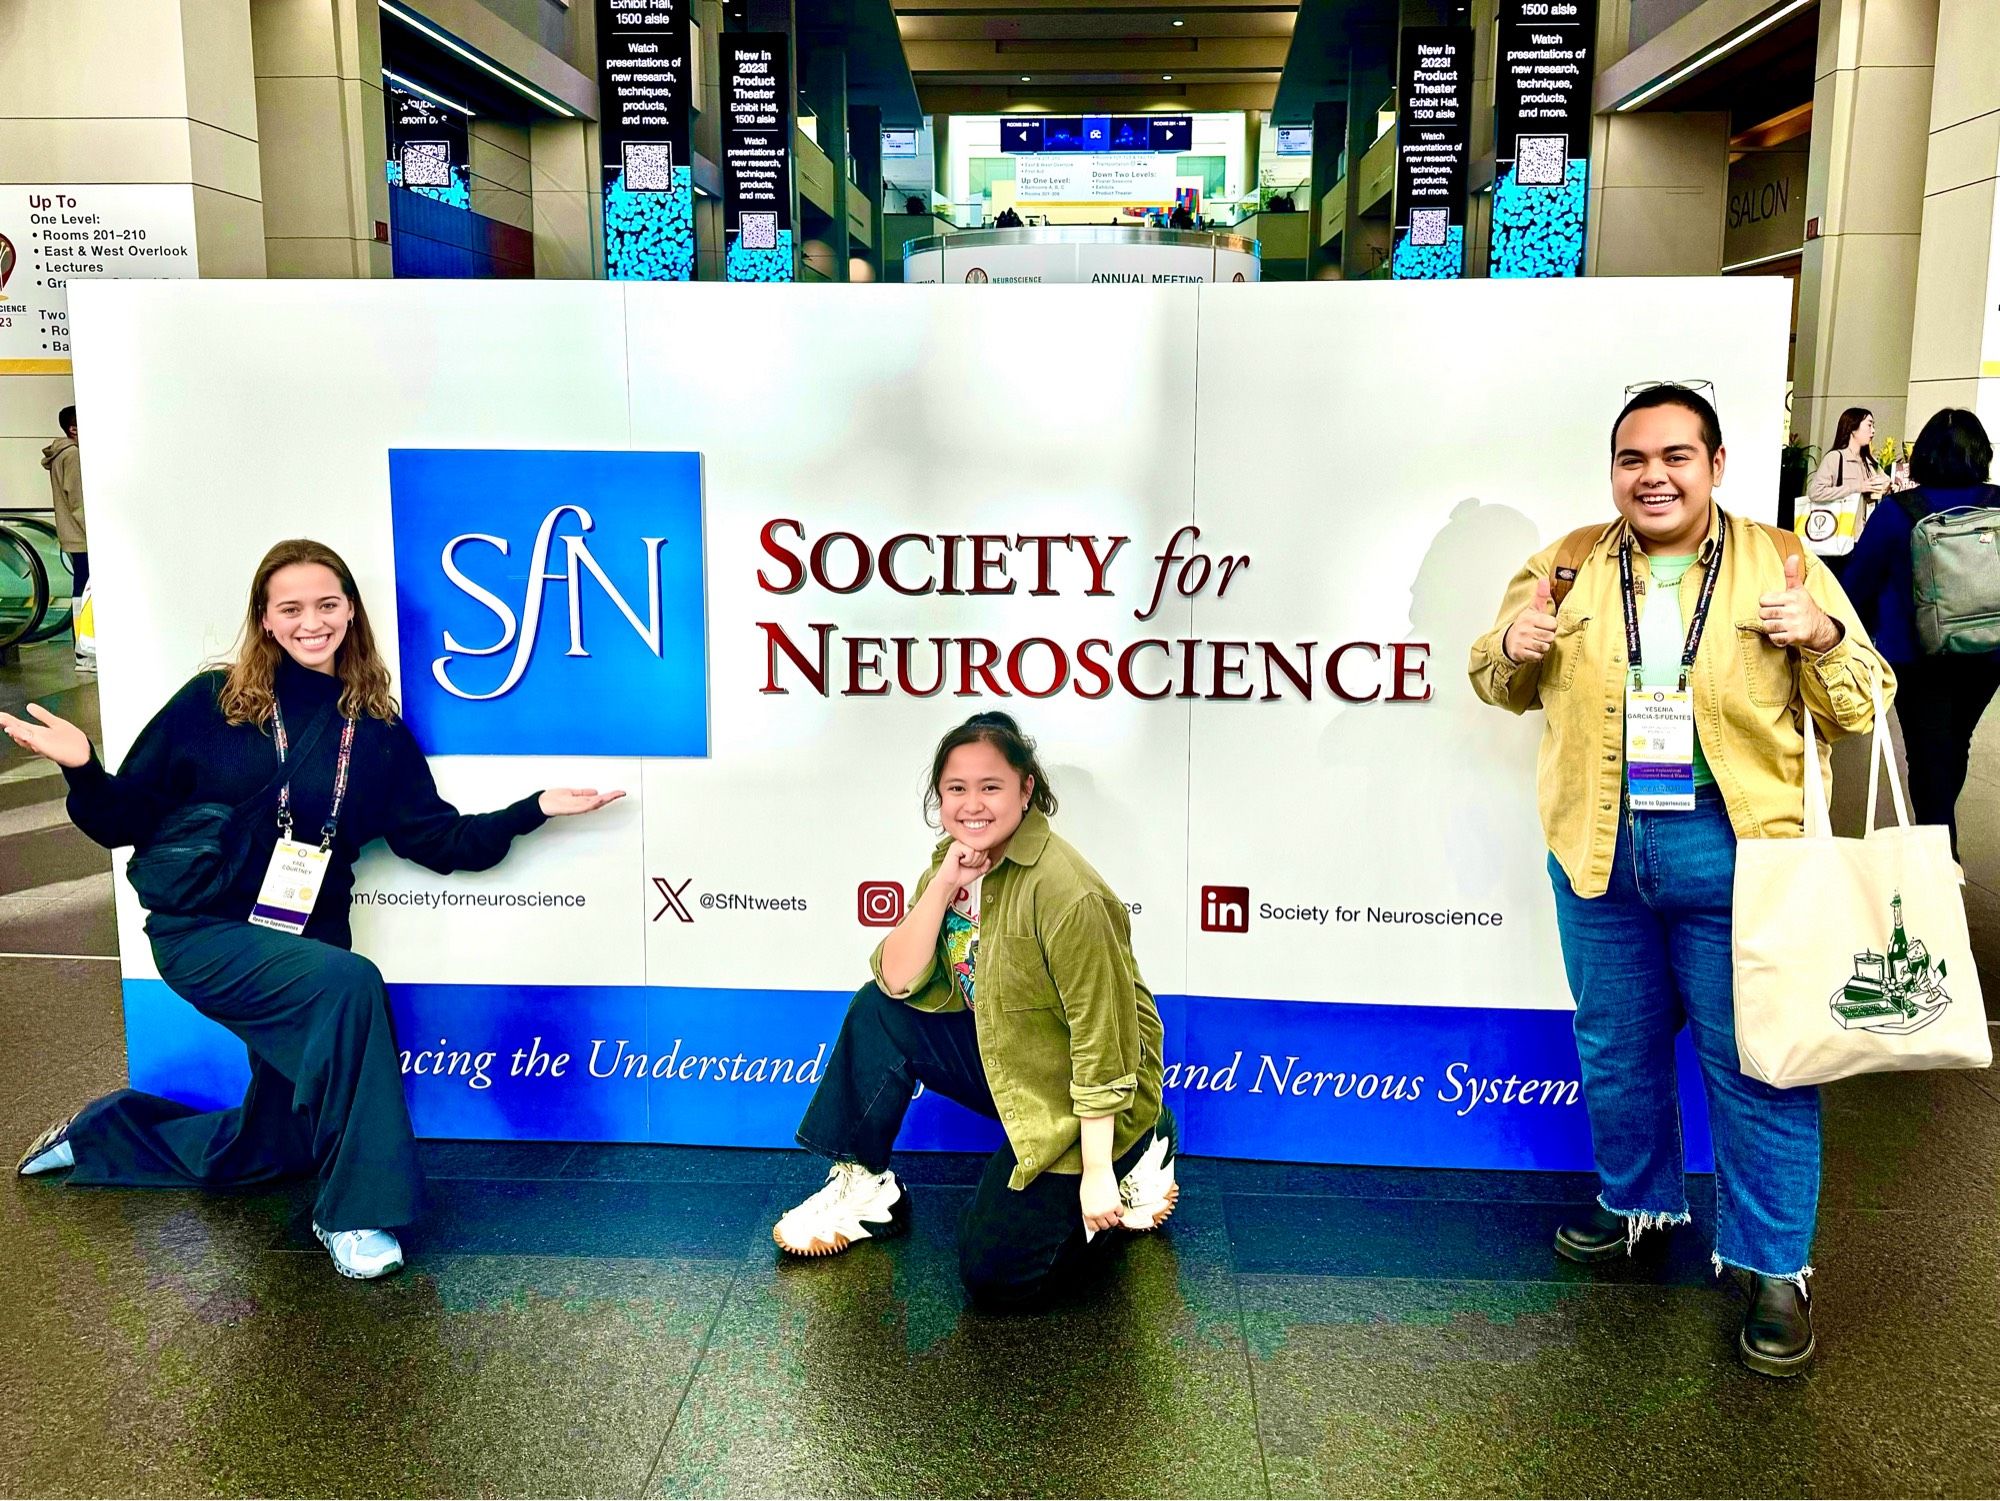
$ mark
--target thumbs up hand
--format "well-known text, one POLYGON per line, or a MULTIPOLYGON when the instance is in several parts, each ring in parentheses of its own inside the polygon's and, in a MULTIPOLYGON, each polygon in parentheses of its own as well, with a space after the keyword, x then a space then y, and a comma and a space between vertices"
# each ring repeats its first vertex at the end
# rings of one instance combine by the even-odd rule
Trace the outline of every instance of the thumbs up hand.
POLYGON ((1503 640, 1503 651, 1510 660, 1516 663, 1540 661, 1546 656, 1556 633, 1557 622, 1550 581, 1544 578, 1538 580, 1533 598, 1509 627, 1503 640))
POLYGON ((1810 596, 1804 586, 1804 559, 1792 556, 1785 559, 1785 589, 1781 592, 1764 594, 1759 601, 1760 617, 1756 627, 1777 647, 1797 647, 1822 652, 1832 649, 1841 639, 1840 627, 1810 596))

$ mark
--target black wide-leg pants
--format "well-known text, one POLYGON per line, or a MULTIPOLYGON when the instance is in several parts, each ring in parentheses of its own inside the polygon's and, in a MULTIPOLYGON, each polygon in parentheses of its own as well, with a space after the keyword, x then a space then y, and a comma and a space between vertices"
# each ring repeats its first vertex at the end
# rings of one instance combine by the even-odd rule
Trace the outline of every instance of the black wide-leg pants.
MULTIPOLYGON (((892 998, 871 982, 854 995, 827 1065, 796 1135, 801 1146, 822 1157, 858 1162, 874 1173, 887 1169, 896 1136, 919 1083, 992 1120, 1000 1119, 980 1058, 972 1012, 924 1012, 892 998)), ((1017 1158, 1005 1142, 989 1159, 959 1226, 959 1261, 962 1281, 977 1302, 995 1308, 1024 1308, 1045 1301, 1095 1271, 1116 1238, 1111 1232, 1085 1239, 1077 1174, 1044 1171, 1018 1192, 1009 1186, 1017 1158)), ((1121 1178, 1132 1170, 1153 1138, 1148 1134, 1116 1161, 1113 1171, 1121 1178)))
POLYGON ((384 984, 378 968, 363 956, 314 940, 226 919, 153 917, 147 925, 160 974, 178 995, 240 1038, 248 1049, 251 1077, 241 1105, 209 1112, 133 1090, 119 1091, 87 1106, 70 1129, 75 1165, 69 1181, 77 1185, 213 1188, 249 1186, 311 1173, 320 1180, 313 1221, 326 1231, 393 1228, 416 1219, 423 1189, 384 984))

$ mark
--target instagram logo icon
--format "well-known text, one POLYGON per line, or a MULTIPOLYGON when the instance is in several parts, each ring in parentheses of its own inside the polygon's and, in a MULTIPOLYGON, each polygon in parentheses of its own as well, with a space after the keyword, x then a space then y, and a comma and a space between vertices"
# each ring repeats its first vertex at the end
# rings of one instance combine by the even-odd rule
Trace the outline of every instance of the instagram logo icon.
POLYGON ((862 925, 872 927, 894 927, 904 918, 906 909, 906 897, 904 888, 900 883, 891 881, 866 881, 857 887, 857 918, 862 925))
POLYGON ((1200 926, 1202 931, 1227 933, 1246 933, 1249 925, 1249 892, 1247 887, 1204 885, 1200 895, 1200 926))

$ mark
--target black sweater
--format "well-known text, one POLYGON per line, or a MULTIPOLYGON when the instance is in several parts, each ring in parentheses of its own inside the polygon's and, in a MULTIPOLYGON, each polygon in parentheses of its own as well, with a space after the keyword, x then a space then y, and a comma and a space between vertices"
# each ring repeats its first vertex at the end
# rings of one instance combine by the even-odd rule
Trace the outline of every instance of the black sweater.
MULTIPOLYGON (((364 717, 357 725, 347 793, 340 815, 327 878, 305 935, 345 948, 351 946, 349 918, 353 862, 365 844, 382 837, 394 853, 442 874, 489 869, 505 856, 513 838, 544 823, 536 794, 495 813, 463 815, 440 797, 425 758, 406 725, 364 717)), ((69 816, 88 837, 108 848, 142 843, 168 811, 204 801, 240 806, 269 781, 278 764, 269 726, 229 725, 218 702, 225 674, 212 670, 189 681, 143 730, 115 777, 96 759, 66 772, 69 816)), ((330 807, 343 721, 335 713, 302 761, 296 754, 321 711, 338 697, 339 679, 298 667, 287 658, 277 671, 276 690, 294 753, 290 782, 295 838, 315 844, 330 807)), ((201 915, 247 921, 278 837, 277 788, 270 790, 264 815, 248 821, 249 843, 240 882, 201 915)))

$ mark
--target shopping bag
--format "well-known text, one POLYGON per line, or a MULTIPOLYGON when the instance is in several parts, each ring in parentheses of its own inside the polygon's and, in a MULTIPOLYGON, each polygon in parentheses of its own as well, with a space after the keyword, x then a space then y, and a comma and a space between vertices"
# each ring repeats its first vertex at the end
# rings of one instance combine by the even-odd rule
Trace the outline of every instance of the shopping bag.
POLYGON ((94 623, 94 579, 72 603, 72 628, 76 654, 81 657, 94 659, 96 654, 94 623))
POLYGON ((1807 549, 1820 556, 1844 556, 1853 550, 1858 534, 1863 497, 1857 494, 1818 503, 1802 496, 1795 501, 1794 528, 1807 549))
POLYGON ((1967 930, 1958 868, 1946 826, 1912 826, 1886 728, 1878 675, 1865 837, 1834 838, 1829 821, 1816 729, 1805 713, 1805 836, 1797 839, 1746 839, 1738 847, 1734 889, 1733 955, 1737 1044, 1742 1073, 1779 1087, 1809 1085, 1871 1072, 1988 1067, 1993 1059, 1985 1011, 1967 930), (1897 824, 1875 828, 1879 775, 1886 766, 1897 824))

